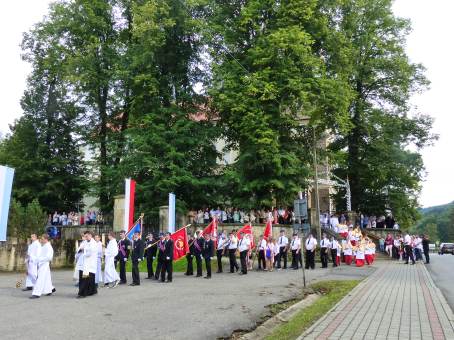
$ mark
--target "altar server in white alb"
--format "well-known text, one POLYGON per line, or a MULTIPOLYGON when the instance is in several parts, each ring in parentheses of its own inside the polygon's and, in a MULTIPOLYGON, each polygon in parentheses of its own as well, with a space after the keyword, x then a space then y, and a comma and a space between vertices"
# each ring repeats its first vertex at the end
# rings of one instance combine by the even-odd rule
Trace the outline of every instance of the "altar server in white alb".
POLYGON ((84 234, 82 234, 81 239, 81 240, 77 249, 76 248, 75 260, 76 266, 75 264, 74 276, 73 276, 76 281, 76 286, 80 285, 79 284, 79 281, 80 271, 83 271, 83 265, 84 261, 83 252, 83 246, 85 243, 86 238, 84 234))
POLYGON ((78 298, 84 298, 93 295, 97 293, 95 282, 95 277, 97 269, 97 261, 98 247, 96 242, 93 238, 91 231, 85 231, 86 242, 82 244, 83 250, 84 261, 83 270, 79 271, 79 287, 78 298))
POLYGON ((41 248, 41 245, 36 234, 31 234, 31 242, 28 247, 27 254, 25 262, 27 267, 26 285, 23 291, 32 290, 35 284, 37 279, 38 269, 38 259, 41 248))
POLYGON ((53 258, 53 249, 49 241, 47 234, 43 234, 40 239, 41 247, 40 252, 38 258, 38 270, 37 279, 35 284, 33 288, 32 296, 29 298, 34 299, 39 298, 43 294, 49 296, 56 291, 52 284, 50 268, 50 263, 53 258))
POLYGON ((118 253, 118 247, 117 242, 115 238, 115 234, 111 231, 108 236, 109 241, 105 250, 105 263, 104 278, 104 282, 105 286, 112 288, 116 287, 119 284, 120 278, 115 268, 115 258, 118 253))
POLYGON ((98 289, 99 282, 103 282, 102 271, 102 265, 103 249, 103 245, 101 241, 101 237, 99 235, 95 235, 95 239, 97 246, 98 251, 97 252, 97 270, 95 276, 95 284, 98 289))

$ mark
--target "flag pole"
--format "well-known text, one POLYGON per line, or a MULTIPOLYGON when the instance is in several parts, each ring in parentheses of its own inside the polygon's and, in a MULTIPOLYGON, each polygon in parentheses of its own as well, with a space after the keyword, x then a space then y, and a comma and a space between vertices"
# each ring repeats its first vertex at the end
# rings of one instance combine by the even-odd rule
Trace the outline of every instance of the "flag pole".
MULTIPOLYGON (((145 249, 147 249, 157 244, 157 242, 158 244, 160 240, 157 240, 157 241, 147 246, 145 249)), ((189 224, 181 228, 176 231, 175 232, 175 233, 179 231, 192 225, 193 224, 189 224)))

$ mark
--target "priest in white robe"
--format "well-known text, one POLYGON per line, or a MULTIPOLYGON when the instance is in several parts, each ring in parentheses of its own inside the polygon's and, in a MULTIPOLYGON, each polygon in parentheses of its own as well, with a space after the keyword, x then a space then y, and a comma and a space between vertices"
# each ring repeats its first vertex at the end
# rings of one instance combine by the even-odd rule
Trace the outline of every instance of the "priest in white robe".
POLYGON ((83 252, 83 244, 85 244, 86 239, 84 234, 82 234, 81 240, 77 249, 76 248, 75 259, 75 263, 74 278, 77 282, 76 281, 76 286, 80 285, 79 284, 79 281, 80 271, 83 271, 83 265, 84 261, 83 252))
POLYGON ((96 242, 93 238, 92 231, 87 231, 83 234, 85 234, 86 239, 82 246, 83 250, 83 255, 84 259, 83 270, 79 271, 79 287, 78 298, 84 298, 93 295, 97 293, 95 282, 95 277, 97 269, 98 247, 96 242))
POLYGON ((41 243, 41 248, 40 253, 38 257, 38 269, 37 280, 33 288, 32 296, 30 298, 34 299, 39 298, 43 294, 50 296, 55 290, 52 284, 50 268, 50 263, 53 258, 53 249, 49 241, 49 237, 47 234, 43 234, 40 241, 41 243))
POLYGON ((41 249, 41 245, 36 234, 31 234, 31 242, 28 247, 27 252, 26 260, 25 261, 27 269, 26 285, 23 291, 32 290, 35 284, 37 279, 38 269, 38 262, 39 254, 41 249))
POLYGON ((110 285, 112 288, 117 286, 120 280, 120 278, 115 268, 115 258, 118 253, 118 247, 117 242, 115 238, 115 234, 111 231, 108 236, 109 241, 105 250, 105 261, 104 278, 104 282, 106 286, 110 285))
POLYGON ((99 282, 103 282, 102 271, 102 264, 103 250, 103 246, 101 241, 101 237, 99 235, 95 235, 95 239, 97 246, 97 269, 95 275, 95 283, 97 288, 98 288, 99 282))

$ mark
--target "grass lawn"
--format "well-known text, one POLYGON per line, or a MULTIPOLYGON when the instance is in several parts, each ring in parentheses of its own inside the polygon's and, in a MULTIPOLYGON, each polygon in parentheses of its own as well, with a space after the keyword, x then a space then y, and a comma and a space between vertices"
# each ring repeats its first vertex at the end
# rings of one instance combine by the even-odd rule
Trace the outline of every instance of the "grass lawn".
POLYGON ((317 320, 323 316, 338 302, 356 286, 361 281, 357 280, 346 280, 344 281, 324 281, 310 285, 313 290, 323 295, 314 304, 298 312, 289 322, 278 327, 265 339, 269 340, 276 340, 274 339, 285 340, 295 339, 298 337, 317 320))

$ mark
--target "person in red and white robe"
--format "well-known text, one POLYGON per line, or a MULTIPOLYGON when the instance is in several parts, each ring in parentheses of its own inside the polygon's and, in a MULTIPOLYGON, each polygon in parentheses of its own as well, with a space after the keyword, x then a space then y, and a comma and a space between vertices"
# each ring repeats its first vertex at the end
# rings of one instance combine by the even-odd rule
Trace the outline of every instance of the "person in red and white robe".
POLYGON ((350 240, 347 240, 344 244, 343 250, 344 254, 344 258, 345 262, 347 265, 351 265, 353 256, 353 248, 351 243, 350 240))
POLYGON ((364 266, 365 262, 365 248, 364 244, 361 244, 357 247, 356 252, 356 265, 357 267, 361 267, 364 266))

